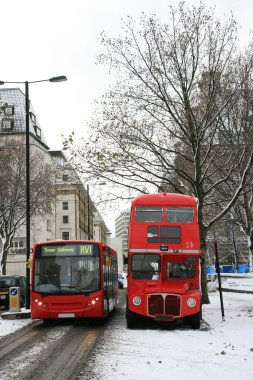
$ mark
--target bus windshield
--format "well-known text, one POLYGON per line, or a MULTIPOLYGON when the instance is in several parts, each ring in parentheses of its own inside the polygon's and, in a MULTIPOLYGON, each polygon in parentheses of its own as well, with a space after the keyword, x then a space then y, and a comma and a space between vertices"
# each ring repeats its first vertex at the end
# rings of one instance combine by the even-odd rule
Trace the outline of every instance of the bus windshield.
POLYGON ((190 263, 174 262, 170 262, 168 263, 167 272, 167 277, 170 278, 194 278, 196 270, 195 269, 195 263, 190 263))
POLYGON ((132 257, 132 273, 133 279, 143 279, 158 280, 160 277, 160 255, 154 254, 134 254, 132 257))
POLYGON ((73 244, 69 244, 49 245, 39 246, 35 253, 34 264, 34 283, 33 290, 36 292, 46 294, 74 294, 87 294, 99 290, 100 286, 100 273, 99 250, 99 246, 96 244, 73 244))

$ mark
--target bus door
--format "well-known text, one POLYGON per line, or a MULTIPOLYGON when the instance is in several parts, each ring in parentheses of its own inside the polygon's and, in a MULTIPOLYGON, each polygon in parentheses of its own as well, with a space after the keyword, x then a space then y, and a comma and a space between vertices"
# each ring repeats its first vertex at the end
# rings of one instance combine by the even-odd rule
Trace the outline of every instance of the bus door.
POLYGON ((114 257, 111 253, 109 248, 105 246, 104 251, 104 261, 103 265, 104 271, 104 298, 105 314, 108 314, 115 306, 115 300, 117 296, 115 288, 117 283, 117 262, 116 257, 114 257))

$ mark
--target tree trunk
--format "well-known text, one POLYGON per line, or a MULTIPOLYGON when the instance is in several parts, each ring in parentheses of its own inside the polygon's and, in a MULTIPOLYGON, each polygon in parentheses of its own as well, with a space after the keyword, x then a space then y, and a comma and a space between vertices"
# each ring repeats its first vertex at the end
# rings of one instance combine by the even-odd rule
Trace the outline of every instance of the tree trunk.
POLYGON ((207 268, 206 263, 206 251, 203 251, 202 255, 201 264, 201 282, 202 300, 202 304, 208 304, 210 303, 208 295, 207 285, 207 281, 206 268, 207 268))
POLYGON ((7 259, 8 249, 6 249, 6 245, 4 243, 3 253, 1 263, 2 271, 2 275, 6 275, 6 263, 7 259))
POLYGON ((201 284, 202 300, 202 304, 209 304, 210 302, 208 295, 207 284, 207 268, 206 255, 207 251, 206 236, 206 232, 205 232, 203 227, 200 226, 200 237, 202 254, 201 259, 201 284))
POLYGON ((253 256, 253 232, 252 230, 252 235, 248 237, 248 241, 249 255, 249 271, 252 272, 253 270, 253 266, 252 268, 253 264, 252 262, 253 256))

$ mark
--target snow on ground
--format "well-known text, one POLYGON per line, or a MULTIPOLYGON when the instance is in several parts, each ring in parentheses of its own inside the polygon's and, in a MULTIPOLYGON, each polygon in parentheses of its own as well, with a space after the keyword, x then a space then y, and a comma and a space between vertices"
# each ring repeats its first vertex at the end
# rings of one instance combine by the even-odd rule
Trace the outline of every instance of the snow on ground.
POLYGON ((203 306, 203 319, 210 325, 210 329, 202 330, 192 330, 186 326, 180 325, 172 329, 161 328, 157 326, 151 326, 134 330, 127 330, 125 321, 122 329, 122 322, 111 326, 106 330, 101 341, 95 350, 93 358, 81 379, 128 380, 175 380, 195 380, 216 379, 220 377, 225 380, 253 380, 253 295, 247 294, 223 293, 223 300, 225 312, 225 321, 222 320, 219 291, 209 294, 211 303, 203 306))
MULTIPOLYGON (((203 306, 203 318, 210 325, 210 329, 194 330, 180 324, 172 328, 162 328, 156 325, 149 325, 133 330, 128 330, 122 313, 117 316, 115 323, 111 323, 105 331, 93 354, 92 360, 78 379, 131 380, 175 380, 195 380, 216 379, 220 377, 225 380, 253 380, 253 294, 223 293, 223 298, 225 313, 225 320, 223 321, 221 316, 219 291, 208 294, 212 303, 203 306)), ((0 338, 4 335, 8 334, 31 323, 31 319, 17 320, 0 320, 0 338)), ((253 279, 235 279, 227 278, 222 285, 227 287, 231 283, 238 288, 250 289, 253 279)))
MULTIPOLYGON (((0 319, 0 339, 4 336, 12 333, 26 326, 32 322, 33 321, 29 318, 25 319, 13 319, 15 320, 0 319)), ((26 312, 25 308, 22 308, 21 311, 25 313, 26 312)), ((6 312, 6 310, 2 310, 0 311, 6 312)))
POLYGON ((253 291, 253 276, 252 272, 247 274, 241 275, 235 274, 225 275, 227 274, 222 274, 221 281, 222 287, 226 288, 230 288, 234 289, 241 290, 253 291))

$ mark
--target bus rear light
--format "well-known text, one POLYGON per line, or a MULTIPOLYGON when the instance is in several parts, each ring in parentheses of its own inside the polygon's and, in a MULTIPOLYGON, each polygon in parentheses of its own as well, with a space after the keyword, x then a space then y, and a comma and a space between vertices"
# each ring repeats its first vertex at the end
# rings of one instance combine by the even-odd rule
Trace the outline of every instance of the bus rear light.
POLYGON ((141 303, 141 298, 137 296, 135 296, 132 301, 135 306, 139 306, 141 303))
POLYGON ((187 305, 190 307, 194 307, 196 304, 196 300, 193 298, 188 298, 187 301, 187 305))

